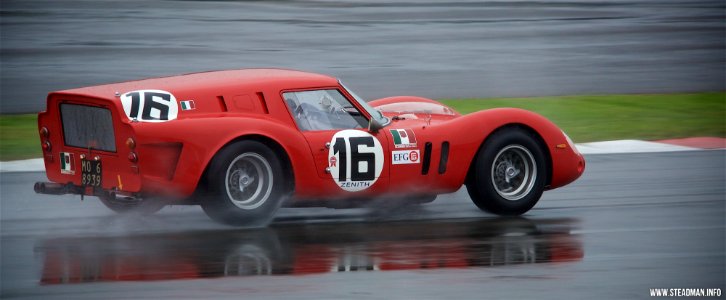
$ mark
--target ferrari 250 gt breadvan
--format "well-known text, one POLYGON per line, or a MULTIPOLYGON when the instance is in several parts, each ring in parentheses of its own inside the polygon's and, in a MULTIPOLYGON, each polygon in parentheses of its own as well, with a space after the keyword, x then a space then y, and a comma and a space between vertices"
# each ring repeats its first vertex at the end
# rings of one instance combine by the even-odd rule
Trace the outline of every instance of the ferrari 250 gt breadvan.
POLYGON ((88 87, 49 93, 46 111, 39 113, 38 124, 48 182, 35 183, 35 192, 47 194, 74 194, 98 196, 105 205, 117 212, 139 211, 152 212, 168 204, 199 204, 212 219, 226 224, 245 225, 271 219, 280 206, 323 206, 341 208, 361 206, 373 201, 406 201, 420 203, 433 201, 438 194, 454 192, 465 184, 472 201, 482 210, 501 215, 519 215, 531 210, 545 190, 561 187, 577 179, 584 172, 585 161, 572 142, 558 127, 540 115, 524 110, 508 108, 490 109, 464 115, 434 100, 409 96, 391 97, 365 102, 334 77, 297 71, 274 69, 247 69, 198 73, 88 87))

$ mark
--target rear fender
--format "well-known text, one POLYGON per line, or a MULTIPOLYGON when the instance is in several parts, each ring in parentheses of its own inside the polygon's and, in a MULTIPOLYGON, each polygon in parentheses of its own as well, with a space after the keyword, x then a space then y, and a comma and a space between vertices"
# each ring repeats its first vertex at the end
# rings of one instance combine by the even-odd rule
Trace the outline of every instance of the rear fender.
POLYGON ((297 130, 281 124, 274 120, 257 116, 220 116, 210 118, 199 118, 175 120, 174 122, 156 123, 138 123, 136 129, 139 146, 139 162, 141 170, 154 167, 158 160, 153 149, 156 145, 167 143, 181 143, 181 151, 170 182, 161 178, 144 178, 151 184, 143 187, 144 191, 151 193, 175 194, 182 197, 190 196, 195 190, 206 168, 218 151, 228 144, 245 136, 261 136, 278 144, 285 152, 289 158, 295 178, 306 178, 317 177, 310 151, 302 134, 297 130))

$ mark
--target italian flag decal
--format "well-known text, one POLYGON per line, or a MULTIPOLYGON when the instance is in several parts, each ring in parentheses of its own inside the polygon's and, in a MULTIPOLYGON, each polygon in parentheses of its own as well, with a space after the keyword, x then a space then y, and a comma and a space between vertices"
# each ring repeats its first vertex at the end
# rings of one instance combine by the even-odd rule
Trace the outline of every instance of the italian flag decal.
POLYGON ((409 129, 391 129, 390 132, 393 138, 395 148, 413 148, 417 147, 417 141, 413 130, 409 129))
POLYGON ((75 174, 74 155, 71 153, 62 152, 60 153, 61 173, 64 174, 75 174))
POLYGON ((183 101, 180 101, 180 103, 182 110, 191 110, 195 109, 195 105, 194 100, 187 100, 183 101))

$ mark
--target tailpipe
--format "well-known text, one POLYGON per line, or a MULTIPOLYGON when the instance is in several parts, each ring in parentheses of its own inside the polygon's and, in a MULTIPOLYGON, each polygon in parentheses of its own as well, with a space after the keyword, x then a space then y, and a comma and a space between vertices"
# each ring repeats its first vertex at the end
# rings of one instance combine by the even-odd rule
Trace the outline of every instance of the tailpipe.
POLYGON ((36 182, 34 185, 34 191, 39 194, 61 195, 69 193, 67 186, 56 183, 48 182, 36 182))

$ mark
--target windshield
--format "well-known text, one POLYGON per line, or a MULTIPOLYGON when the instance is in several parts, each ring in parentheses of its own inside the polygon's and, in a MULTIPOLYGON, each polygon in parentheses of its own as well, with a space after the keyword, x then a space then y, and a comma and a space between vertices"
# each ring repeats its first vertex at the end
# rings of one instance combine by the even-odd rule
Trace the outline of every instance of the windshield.
POLYGON ((390 123, 390 119, 384 116, 382 112, 373 108, 363 99, 356 94, 342 83, 340 80, 339 83, 351 96, 353 96, 356 101, 370 114, 374 120, 382 126, 386 126, 390 123))

